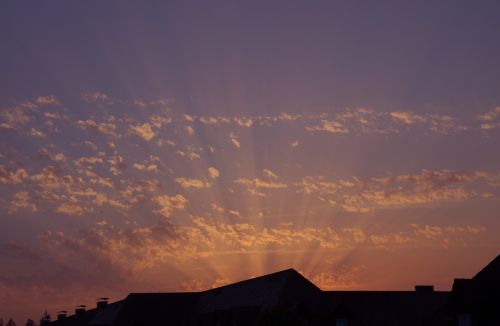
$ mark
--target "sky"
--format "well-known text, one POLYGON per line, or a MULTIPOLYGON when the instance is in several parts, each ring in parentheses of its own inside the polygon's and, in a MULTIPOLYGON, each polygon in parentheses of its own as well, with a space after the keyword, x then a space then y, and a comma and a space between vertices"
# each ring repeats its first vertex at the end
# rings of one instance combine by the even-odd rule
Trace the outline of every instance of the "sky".
POLYGON ((120 300, 131 292, 198 291, 288 268, 296 269, 324 290, 411 290, 415 284, 434 284, 438 290, 449 290, 455 277, 471 277, 500 252, 500 38, 499 1, 218 1, 1 1, 0 14, 0 318, 38 319, 46 308, 53 315, 81 304, 93 307, 98 297, 120 300))

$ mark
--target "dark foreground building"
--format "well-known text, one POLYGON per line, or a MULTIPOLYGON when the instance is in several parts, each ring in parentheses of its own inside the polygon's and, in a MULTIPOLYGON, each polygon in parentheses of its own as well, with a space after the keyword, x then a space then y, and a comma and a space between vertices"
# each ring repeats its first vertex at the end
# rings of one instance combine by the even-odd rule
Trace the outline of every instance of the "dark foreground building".
POLYGON ((500 325, 500 255, 471 279, 456 279, 451 292, 434 291, 433 286, 416 286, 414 291, 323 291, 293 269, 286 270, 221 287, 201 292, 177 293, 133 293, 120 301, 108 304, 106 299, 99 300, 96 308, 87 310, 83 307, 77 307, 74 315, 68 316, 62 311, 57 320, 46 324, 53 326, 82 326, 86 325, 101 326, 200 325, 321 325, 344 326, 367 325, 449 325, 465 326, 486 325, 500 325))

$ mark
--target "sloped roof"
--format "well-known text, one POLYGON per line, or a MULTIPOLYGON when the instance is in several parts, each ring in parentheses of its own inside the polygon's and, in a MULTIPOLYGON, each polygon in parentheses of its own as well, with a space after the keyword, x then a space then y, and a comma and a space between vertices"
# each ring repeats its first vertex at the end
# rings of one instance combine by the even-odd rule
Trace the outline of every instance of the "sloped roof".
POLYGON ((475 280, 482 281, 500 281, 500 255, 499 255, 494 259, 486 266, 472 278, 475 280))
POLYGON ((290 300, 291 297, 307 297, 312 293, 316 294, 322 291, 299 273, 293 269, 289 269, 258 277, 213 289, 205 291, 200 294, 199 309, 200 314, 225 309, 229 307, 267 307, 277 305, 284 300, 290 300))

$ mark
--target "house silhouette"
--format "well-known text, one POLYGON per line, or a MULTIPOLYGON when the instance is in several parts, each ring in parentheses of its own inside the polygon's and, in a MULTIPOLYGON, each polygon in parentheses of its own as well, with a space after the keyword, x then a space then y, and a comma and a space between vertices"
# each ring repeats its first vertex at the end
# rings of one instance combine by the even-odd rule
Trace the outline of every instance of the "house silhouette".
POLYGON ((138 326, 161 325, 332 325, 340 326, 351 325, 452 325, 462 326, 485 325, 500 325, 500 255, 471 279, 455 279, 452 291, 434 291, 433 286, 426 285, 416 286, 414 291, 323 291, 295 270, 289 269, 201 292, 169 293, 131 293, 125 299, 109 304, 106 298, 99 299, 95 308, 87 310, 82 306, 77 307, 75 314, 67 316, 65 311, 58 313, 58 319, 41 326, 138 326))

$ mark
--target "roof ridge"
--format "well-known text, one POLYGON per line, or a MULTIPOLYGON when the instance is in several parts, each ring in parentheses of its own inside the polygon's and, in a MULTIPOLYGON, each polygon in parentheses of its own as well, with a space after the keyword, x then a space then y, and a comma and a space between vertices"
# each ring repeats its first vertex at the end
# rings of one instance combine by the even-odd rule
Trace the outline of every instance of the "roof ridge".
POLYGON ((252 282, 253 281, 260 280, 268 278, 275 277, 280 274, 287 275, 291 272, 301 275, 296 270, 292 268, 288 268, 288 269, 281 270, 279 271, 250 278, 224 285, 214 288, 205 290, 199 292, 206 293, 236 285, 239 285, 252 282))
POLYGON ((499 254, 477 273, 472 279, 477 280, 500 280, 500 254, 499 254))

